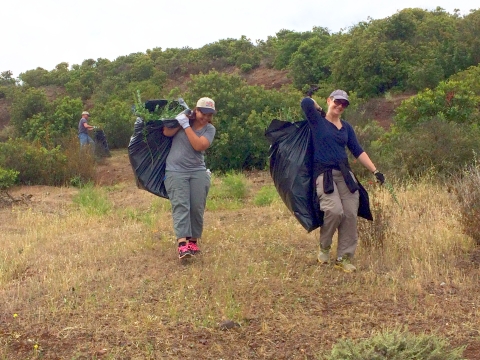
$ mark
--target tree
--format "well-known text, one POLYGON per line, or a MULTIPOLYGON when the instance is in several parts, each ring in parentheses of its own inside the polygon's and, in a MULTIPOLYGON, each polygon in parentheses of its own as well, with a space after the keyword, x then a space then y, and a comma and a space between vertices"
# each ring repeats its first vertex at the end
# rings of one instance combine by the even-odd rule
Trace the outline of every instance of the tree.
POLYGON ((13 77, 13 74, 9 69, 8 71, 4 71, 0 73, 0 86, 16 85, 16 81, 13 77))
POLYGON ((27 88, 19 95, 15 96, 11 108, 11 123, 15 129, 16 136, 24 136, 29 130, 27 120, 37 114, 40 114, 45 112, 48 106, 47 98, 44 90, 32 88, 27 88))

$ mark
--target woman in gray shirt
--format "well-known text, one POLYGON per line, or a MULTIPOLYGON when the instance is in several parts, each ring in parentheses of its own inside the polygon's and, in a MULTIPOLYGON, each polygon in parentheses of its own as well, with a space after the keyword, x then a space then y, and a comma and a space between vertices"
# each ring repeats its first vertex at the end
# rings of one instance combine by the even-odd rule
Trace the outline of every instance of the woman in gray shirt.
POLYGON ((216 129, 211 123, 213 116, 216 112, 214 100, 206 97, 199 99, 193 113, 188 117, 183 113, 175 117, 181 126, 174 128, 163 127, 164 136, 173 137, 171 149, 167 158, 164 184, 172 206, 172 213, 174 228, 178 243, 178 253, 179 259, 190 257, 200 252, 197 242, 201 237, 203 229, 203 220, 207 197, 210 186, 210 174, 207 170, 204 159, 204 151, 210 147, 214 139, 216 129))

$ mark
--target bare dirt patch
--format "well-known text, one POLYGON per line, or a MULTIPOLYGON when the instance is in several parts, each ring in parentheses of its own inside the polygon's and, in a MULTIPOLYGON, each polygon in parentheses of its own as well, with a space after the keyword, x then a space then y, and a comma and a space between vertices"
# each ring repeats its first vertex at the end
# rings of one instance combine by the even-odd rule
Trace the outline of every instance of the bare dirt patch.
POLYGON ((129 159, 127 150, 115 150, 111 151, 114 156, 102 159, 97 165, 95 183, 101 186, 118 184, 119 183, 135 183, 135 177, 129 159))
POLYGON ((367 117, 371 119, 376 120, 385 130, 389 129, 392 123, 395 113, 395 109, 400 105, 403 100, 405 100, 414 95, 415 94, 399 94, 401 95, 396 95, 386 98, 375 98, 370 100, 363 106, 361 110, 365 111, 367 117))

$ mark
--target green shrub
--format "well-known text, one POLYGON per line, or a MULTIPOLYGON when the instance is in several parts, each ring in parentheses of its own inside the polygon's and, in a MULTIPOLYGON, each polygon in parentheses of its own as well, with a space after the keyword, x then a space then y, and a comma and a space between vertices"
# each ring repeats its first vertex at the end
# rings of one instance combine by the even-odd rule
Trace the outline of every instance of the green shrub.
POLYGON ((18 172, 18 171, 13 170, 9 169, 5 169, 1 167, 0 168, 0 190, 5 190, 14 185, 17 180, 18 172))
POLYGON ((462 170, 467 164, 472 163, 475 155, 474 149, 480 149, 480 128, 475 125, 467 125, 459 126, 454 123, 449 123, 439 119, 433 119, 416 127, 414 131, 397 133, 391 132, 378 141, 372 144, 372 151, 375 155, 375 162, 380 169, 399 178, 410 178, 417 179, 429 174, 443 178, 448 177, 462 170), (376 160, 380 156, 379 162, 376 160))
POLYGON ((80 189, 77 195, 74 196, 73 201, 76 204, 84 211, 89 215, 105 215, 111 211, 112 205, 107 198, 104 193, 100 190, 95 188, 92 184, 88 184, 80 189))
POLYGON ((430 121, 433 118, 441 119, 447 122, 451 122, 459 124, 472 123, 478 118, 479 112, 478 107, 480 103, 480 97, 475 94, 467 83, 458 81, 450 81, 448 82, 442 82, 433 90, 427 89, 412 97, 406 100, 396 109, 395 126, 400 129, 407 130, 411 130, 415 127, 430 121))
POLYGON ((225 175, 222 180, 222 188, 224 197, 229 198, 238 199, 240 200, 245 199, 248 194, 248 187, 246 181, 245 175, 238 173, 232 172, 225 175))
POLYGON ((249 191, 246 178, 244 175, 240 173, 231 172, 217 178, 217 177, 212 174, 211 184, 212 183, 207 200, 207 207, 209 210, 228 209, 238 209, 244 206, 244 201, 247 196, 249 191))
POLYGON ((480 165, 476 163, 465 168, 465 170, 458 176, 454 182, 453 188, 460 204, 460 221, 462 225, 464 233, 469 236, 480 246, 480 165))
POLYGON ((186 97, 187 103, 195 103, 201 96, 209 96, 215 100, 218 112, 214 117, 212 122, 217 131, 216 136, 211 148, 207 150, 206 162, 210 168, 216 171, 221 171, 253 169, 264 169, 267 163, 269 145, 264 135, 265 130, 270 123, 282 109, 291 108, 300 113, 299 99, 301 95, 298 91, 290 89, 281 91, 268 91, 259 86, 250 86, 242 79, 236 75, 219 74, 216 70, 204 75, 192 76, 192 80, 189 84, 189 93, 186 97))
POLYGON ((253 203, 257 206, 267 206, 277 199, 279 199, 279 197, 278 193, 276 189, 273 185, 266 185, 268 186, 264 186, 258 191, 253 200, 253 203))
POLYGON ((107 140, 110 149, 121 148, 125 148, 129 145, 130 138, 133 132, 134 125, 134 121, 131 110, 131 105, 118 100, 111 100, 105 104, 100 105, 96 107, 93 119, 93 124, 100 126, 105 133, 107 140))
MULTIPOLYGON (((380 156, 376 150, 374 144, 385 135, 385 130, 374 120, 369 120, 365 125, 361 126, 355 126, 355 130, 357 138, 363 149, 368 153, 370 157, 380 170, 380 171, 384 171, 384 169, 380 156)), ((359 162, 352 159, 351 164, 353 170, 357 177, 365 179, 372 179, 370 171, 368 170, 362 165, 359 162)))
POLYGON ((13 96, 13 100, 11 108, 11 118, 10 122, 15 129, 16 136, 22 136, 26 134, 29 129, 27 120, 34 116, 34 115, 44 113, 49 105, 45 91, 41 89, 28 88, 23 91, 19 91, 13 96))
POLYGON ((417 335, 405 331, 397 330, 392 331, 386 331, 374 335, 370 338, 356 341, 350 340, 342 340, 335 345, 329 355, 322 358, 325 360, 463 360, 462 355, 465 347, 450 349, 447 341, 432 335, 421 334, 417 335))
POLYGON ((64 185, 69 181, 76 176, 81 177, 86 182, 93 179, 95 173, 93 155, 88 152, 81 152, 78 139, 73 135, 69 137, 60 140, 61 145, 52 149, 48 149, 36 143, 31 143, 21 139, 11 139, 6 142, 0 144, 0 167, 14 170, 18 172, 18 182, 22 184, 33 185, 51 185, 53 186, 64 185))
POLYGON ((15 139, 0 144, 0 166, 18 171, 18 181, 23 184, 61 185, 65 183, 66 177, 67 159, 59 147, 49 150, 37 144, 33 144, 20 139, 15 139))
POLYGON ((251 71, 252 69, 252 65, 250 64, 245 63, 240 66, 240 68, 243 73, 247 73, 251 71))
POLYGON ((58 145, 61 138, 67 135, 72 131, 76 133, 81 115, 83 105, 80 99, 73 99, 67 96, 57 100, 50 104, 45 112, 34 115, 25 121, 26 129, 23 136, 28 140, 33 141, 37 141, 48 148, 52 148, 58 145))

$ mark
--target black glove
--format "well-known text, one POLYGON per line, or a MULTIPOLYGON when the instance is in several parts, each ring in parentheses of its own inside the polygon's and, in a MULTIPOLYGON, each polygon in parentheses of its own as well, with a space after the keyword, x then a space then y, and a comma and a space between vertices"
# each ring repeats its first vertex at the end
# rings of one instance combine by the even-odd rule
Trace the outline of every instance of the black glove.
POLYGON ((322 109, 324 108, 321 108, 316 110, 320 113, 321 116, 325 118, 326 116, 326 112, 322 109))
POLYGON ((382 186, 385 181, 385 178, 384 174, 380 172, 377 169, 376 171, 375 169, 374 174, 377 180, 382 186))

